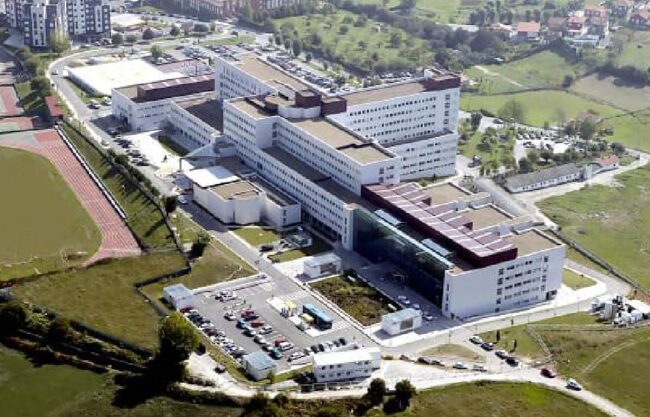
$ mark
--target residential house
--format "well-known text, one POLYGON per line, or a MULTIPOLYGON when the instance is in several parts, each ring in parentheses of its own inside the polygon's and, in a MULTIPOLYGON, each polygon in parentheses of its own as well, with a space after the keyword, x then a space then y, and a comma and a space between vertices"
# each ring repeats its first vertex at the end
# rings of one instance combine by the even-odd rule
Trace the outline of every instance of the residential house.
POLYGON ((594 17, 590 19, 589 34, 596 35, 602 37, 606 37, 609 33, 609 19, 606 17, 594 17))
POLYGON ((612 6, 612 15, 618 17, 622 18, 626 18, 633 9, 634 5, 634 0, 615 0, 612 6))
POLYGON ((538 40, 540 36, 540 32, 541 28, 539 22, 532 21, 530 22, 519 22, 516 27, 516 31, 515 36, 517 40, 522 41, 529 41, 538 40))
POLYGON ((635 27, 640 28, 644 28, 649 26, 650 20, 650 11, 646 10, 640 10, 633 13, 630 18, 630 24, 635 27))
POLYGON ((589 20, 593 18, 608 18, 608 10, 604 6, 594 5, 585 5, 584 12, 584 17, 589 20))
POLYGON ((585 16, 573 15, 568 18, 566 22, 566 32, 567 36, 571 38, 580 37, 587 33, 586 20, 585 16))
POLYGON ((546 38, 550 42, 557 40, 562 38, 566 29, 567 19, 566 17, 553 16, 548 19, 547 24, 546 38))

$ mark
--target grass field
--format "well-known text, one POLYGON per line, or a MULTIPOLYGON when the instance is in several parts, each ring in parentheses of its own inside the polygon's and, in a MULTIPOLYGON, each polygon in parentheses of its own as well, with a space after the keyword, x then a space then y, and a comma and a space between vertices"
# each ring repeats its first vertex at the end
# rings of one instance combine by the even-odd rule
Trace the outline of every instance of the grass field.
POLYGON ((248 243, 253 246, 259 246, 265 244, 270 244, 279 241, 281 238, 281 236, 273 230, 268 229, 264 229, 260 227, 256 226, 252 226, 248 227, 244 227, 233 230, 235 234, 248 243))
POLYGON ((45 111, 45 103, 43 99, 32 89, 29 81, 21 83, 15 84, 15 89, 22 106, 24 107, 26 113, 35 115, 38 114, 43 114, 45 111))
POLYGON ((465 360, 476 362, 481 362, 485 360, 485 358, 479 355, 470 349, 462 345, 452 344, 445 344, 427 349, 419 354, 423 356, 432 356, 438 358, 447 358, 465 360))
POLYGON ((616 179, 621 187, 592 186, 561 196, 548 199, 537 204, 541 210, 562 228, 563 232, 576 241, 617 268, 631 276, 647 288, 650 288, 650 257, 647 253, 650 249, 650 238, 647 232, 650 228, 650 167, 647 166, 618 175, 616 179))
POLYGON ((381 316, 391 312, 387 305, 391 302, 375 289, 366 285, 358 280, 355 284, 340 276, 314 282, 311 287, 333 302, 365 326, 377 323, 381 320, 381 316))
POLYGON ((312 235, 312 240, 313 242, 311 246, 304 248, 293 249, 269 256, 270 259, 274 262, 285 262, 299 259, 303 257, 316 255, 320 253, 326 252, 332 249, 331 245, 316 235, 312 235))
POLYGON ((575 290, 583 288, 589 287, 596 284, 593 280, 588 278, 573 271, 572 270, 564 269, 563 274, 563 283, 569 287, 575 290))
POLYGON ((131 181, 115 168, 90 144, 67 125, 63 125, 64 129, 77 148, 83 155, 94 171, 108 188, 127 214, 127 222, 138 237, 150 248, 172 248, 174 245, 171 232, 166 225, 162 214, 157 208, 131 181))
POLYGON ((240 415, 240 410, 226 407, 209 407, 180 402, 161 397, 156 397, 131 407, 120 407, 113 404, 118 388, 112 381, 110 375, 103 375, 62 365, 49 365, 35 366, 20 353, 6 348, 0 345, 0 401, 2 405, 2 414, 8 417, 138 417, 179 417, 183 416, 204 417, 217 415, 221 417, 234 417, 240 415))
POLYGON ((500 65, 490 65, 482 66, 483 71, 477 68, 472 68, 464 73, 475 80, 481 81, 481 91, 486 94, 494 94, 541 88, 560 88, 566 76, 576 78, 586 71, 583 65, 570 62, 556 52, 546 50, 525 58, 500 65))
MULTIPOLYGON (((420 392, 411 402, 411 408, 405 412, 390 415, 397 417, 431 417, 435 416, 448 417, 456 416, 471 417, 571 417, 575 416, 588 417, 604 417, 605 414, 581 401, 561 392, 547 389, 537 385, 529 384, 477 382, 479 383, 454 385, 420 392)), ((384 417, 384 412, 378 412, 370 415, 376 417, 384 417)))
POLYGON ((489 144, 489 147, 482 143, 482 133, 477 132, 469 138, 470 139, 458 145, 460 153, 470 158, 476 155, 481 157, 484 163, 494 158, 499 162, 499 166, 502 165, 505 158, 513 156, 513 151, 515 142, 514 138, 509 141, 503 141, 497 138, 497 143, 493 144, 489 144))
MULTIPOLYGON (((458 19, 462 13, 461 6, 468 2, 467 0, 420 0, 416 2, 416 13, 423 16, 428 17, 435 21, 442 23, 449 23, 454 20, 458 23, 466 23, 458 19)), ((355 0, 355 3, 364 4, 375 4, 380 6, 384 3, 379 0, 355 0)), ((389 8, 397 6, 400 4, 400 0, 389 0, 387 6, 389 8)), ((481 1, 472 3, 481 3, 481 1)))
POLYGON ((402 30, 379 24, 370 20, 363 26, 355 26, 354 22, 359 18, 355 14, 341 11, 326 16, 318 14, 306 16, 292 17, 276 20, 276 24, 283 32, 293 35, 297 33, 300 38, 311 44, 312 34, 316 33, 320 35, 322 40, 319 46, 322 50, 330 49, 339 60, 360 71, 370 71, 375 64, 392 65, 396 63, 407 64, 401 66, 411 66, 426 65, 433 55, 424 40, 410 36, 402 30), (391 47, 391 33, 398 33, 402 40, 399 47, 391 47), (376 52, 378 56, 378 61, 373 60, 372 55, 376 52), (350 23, 343 23, 349 18, 350 23), (344 32, 343 26, 348 29, 344 32))
POLYGON ((650 87, 647 86, 643 87, 628 85, 622 83, 613 77, 601 76, 594 74, 582 78, 576 81, 571 87, 571 91, 592 98, 597 101, 609 103, 619 108, 630 111, 638 111, 650 107, 650 87))
POLYGON ((179 254, 175 253, 160 253, 137 257, 114 260, 94 265, 90 268, 53 274, 15 287, 14 292, 17 297, 32 302, 37 305, 51 309, 67 317, 81 322, 101 331, 149 348, 155 348, 157 344, 157 330, 158 318, 153 308, 140 296, 134 291, 133 284, 144 279, 175 271, 183 267, 184 263, 183 259, 179 254))
POLYGON ((0 228, 2 236, 0 240, 0 280, 38 271, 43 272, 63 267, 61 250, 68 254, 86 253, 77 260, 86 259, 96 252, 101 242, 101 233, 85 209, 54 166, 44 157, 24 151, 0 147, 0 189, 7 200, 0 207, 0 228), (27 265, 20 265, 10 268, 1 265, 28 261, 37 256, 43 260, 35 259, 27 265))
POLYGON ((627 35, 629 36, 629 40, 626 44, 622 52, 617 59, 618 66, 631 65, 646 71, 650 65, 650 33, 646 31, 632 31, 631 33, 626 31, 627 35))

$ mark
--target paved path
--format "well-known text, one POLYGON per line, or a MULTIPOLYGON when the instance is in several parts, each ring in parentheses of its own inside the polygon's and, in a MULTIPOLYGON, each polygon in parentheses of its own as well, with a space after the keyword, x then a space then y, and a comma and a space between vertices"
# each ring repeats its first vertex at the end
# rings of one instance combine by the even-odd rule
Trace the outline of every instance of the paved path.
POLYGON ((84 263, 88 265, 104 258, 131 256, 140 254, 139 246, 128 228, 97 185, 92 179, 55 130, 43 130, 33 132, 0 136, 0 145, 25 150, 39 154, 49 159, 61 174, 96 224, 102 234, 102 242, 97 252, 84 263))
POLYGON ((517 87, 522 88, 527 88, 526 86, 518 82, 517 81, 505 76, 502 74, 491 71, 484 67, 476 64, 475 68, 487 75, 492 77, 496 77, 500 78, 509 83, 517 87))

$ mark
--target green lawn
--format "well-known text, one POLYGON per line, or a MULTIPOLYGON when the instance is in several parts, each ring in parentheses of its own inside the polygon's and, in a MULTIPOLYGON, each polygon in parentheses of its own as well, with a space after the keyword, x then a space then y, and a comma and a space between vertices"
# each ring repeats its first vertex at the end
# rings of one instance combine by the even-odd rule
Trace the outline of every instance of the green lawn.
POLYGON ((344 11, 339 11, 333 14, 325 15, 317 14, 305 16, 292 17, 276 20, 277 27, 290 38, 297 34, 307 45, 307 49, 317 47, 322 51, 329 50, 342 63, 361 72, 371 71, 377 64, 386 67, 412 67, 428 64, 433 54, 424 40, 410 36, 402 30, 370 20, 363 26, 354 26, 358 16, 344 11), (392 32, 398 34, 401 38, 400 47, 392 47, 390 41, 392 32), (320 45, 313 45, 312 40, 312 34, 319 34, 322 40, 320 45), (378 60, 374 60, 372 56, 376 51, 378 60), (343 26, 347 27, 348 32, 344 32, 343 26), (349 23, 343 23, 347 19, 349 23))
POLYGON ((51 309, 69 318, 77 320, 99 330, 149 348, 155 348, 157 344, 157 330, 158 318, 153 308, 147 304, 143 298, 134 291, 133 284, 144 279, 175 271, 183 267, 185 260, 177 253, 173 252, 118 259, 94 265, 88 268, 52 274, 37 280, 14 287, 14 293, 18 298, 27 300, 37 305, 51 309))
POLYGON ((43 99, 32 89, 29 81, 21 83, 15 84, 16 92, 21 104, 25 110, 26 113, 35 115, 37 114, 41 114, 45 112, 45 103, 43 99))
POLYGON ((593 280, 580 274, 568 269, 563 269, 563 283, 569 287, 575 290, 583 288, 589 287, 596 284, 593 280))
MULTIPOLYGON (((587 417, 605 417, 605 414, 593 407, 563 392, 552 390, 533 384, 501 383, 492 382, 479 382, 468 384, 460 384, 419 392, 411 402, 411 408, 405 412, 389 415, 397 417, 450 417, 454 416, 473 417, 572 417, 576 416, 587 417)), ((369 415, 376 417, 385 417, 384 412, 376 412, 369 415)))
POLYGON ((650 228, 650 167, 647 166, 615 176, 616 180, 622 187, 592 186, 567 194, 542 201, 538 205, 544 213, 561 227, 564 233, 616 267, 631 276, 647 288, 650 288, 650 257, 647 252, 650 248, 650 238, 647 232, 650 228))
POLYGON ((466 142, 459 142, 459 152, 469 158, 471 158, 476 155, 482 157, 483 164, 492 159, 496 159, 499 166, 503 165, 505 160, 510 157, 513 157, 513 151, 515 142, 514 138, 510 140, 502 140, 496 137, 493 142, 484 143, 482 140, 483 134, 479 132, 475 132, 466 142))
POLYGON ((340 276, 321 280, 311 284, 312 288, 319 292, 364 325, 369 325, 377 323, 381 321, 381 316, 391 312, 387 305, 391 302, 375 289, 366 285, 357 279, 356 283, 352 283, 347 279, 340 276))
POLYGON ((24 151, 0 147, 0 189, 7 200, 4 204, 0 205, 0 228, 2 237, 0 241, 0 280, 37 272, 45 272, 62 268, 65 264, 61 257, 62 252, 69 255, 77 253, 84 254, 74 258, 73 264, 87 258, 96 252, 101 242, 101 233, 74 193, 54 166, 44 157, 24 151), (33 262, 13 267, 1 265, 29 261, 33 262))
POLYGON ((622 53, 618 57, 617 62, 619 66, 631 65, 643 70, 647 70, 650 65, 650 32, 644 31, 629 31, 625 30, 621 35, 628 35, 630 40, 626 43, 622 53))
POLYGON ((0 345, 0 401, 2 405, 2 415, 14 417, 138 417, 179 417, 183 416, 202 417, 216 416, 223 417, 234 417, 240 415, 240 409, 225 407, 210 407, 176 401, 162 397, 155 397, 131 406, 118 406, 113 403, 119 387, 114 384, 110 375, 103 375, 62 365, 51 365, 35 366, 20 353, 6 348, 0 345))
POLYGON ((278 233, 271 229, 264 229, 258 226, 250 226, 239 228, 234 230, 234 233, 248 243, 253 246, 259 246, 265 244, 270 244, 278 241, 282 238, 278 233))
POLYGON ((638 111, 650 107, 650 87, 646 86, 645 87, 620 83, 620 80, 610 76, 605 76, 598 74, 592 74, 576 81, 570 88, 571 91, 587 97, 592 98, 597 101, 610 104, 621 109, 629 111, 638 111))
POLYGON ((525 110, 525 123, 542 127, 545 122, 557 124, 557 110, 563 110, 569 120, 582 112, 593 111, 606 118, 622 114, 622 111, 610 106, 593 102, 577 95, 555 90, 544 90, 489 96, 465 95, 461 97, 461 109, 469 111, 475 111, 484 109, 496 115, 506 102, 513 100, 520 102, 525 110))
POLYGON ((289 250, 281 253, 268 256, 274 262, 285 262, 299 259, 303 257, 316 255, 320 253, 326 252, 332 249, 331 245, 324 240, 317 236, 312 234, 312 245, 308 247, 289 250))
POLYGON ((552 50, 545 50, 519 60, 513 61, 500 65, 483 65, 484 72, 477 68, 470 68, 465 74, 476 80, 481 82, 481 92, 488 94, 494 94, 541 88, 560 88, 566 76, 577 78, 586 70, 583 65, 570 62, 562 56, 552 50))
POLYGON ((64 129, 77 148, 83 155, 94 171, 101 179, 127 214, 127 221, 138 237, 150 248, 172 248, 174 245, 171 232, 166 225, 162 214, 154 204, 125 176, 110 164, 97 149, 92 146, 82 137, 66 125, 63 125, 64 129))
POLYGON ((438 358, 447 358, 467 360, 475 362, 481 362, 485 360, 485 358, 466 347, 462 345, 452 344, 443 344, 418 353, 423 356, 432 356, 438 358))
POLYGON ((206 46, 230 45, 243 44, 251 44, 255 42, 255 38, 250 36, 237 36, 233 37, 230 37, 222 39, 213 40, 207 41, 201 41, 201 45, 206 46))
MULTIPOLYGON (((457 23, 466 23, 459 18, 463 12, 460 7, 465 5, 468 0, 463 1, 459 0, 420 0, 416 2, 416 13, 421 16, 429 18, 437 22, 444 23, 449 23, 453 21, 457 23)), ((364 4, 374 4, 380 6, 384 3, 379 0, 354 0, 355 3, 364 4)), ((389 0, 387 6, 389 8, 397 6, 400 4, 400 0, 389 0)), ((473 2, 473 4, 482 3, 479 1, 473 2)))

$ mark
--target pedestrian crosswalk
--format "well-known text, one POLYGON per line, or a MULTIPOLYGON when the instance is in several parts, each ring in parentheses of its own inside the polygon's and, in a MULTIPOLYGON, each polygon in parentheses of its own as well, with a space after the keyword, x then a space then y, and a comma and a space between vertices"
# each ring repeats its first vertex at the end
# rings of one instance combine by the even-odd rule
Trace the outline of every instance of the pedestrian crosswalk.
POLYGON ((294 301, 302 299, 307 297, 310 295, 304 290, 298 290, 298 291, 280 296, 278 298, 285 302, 290 301, 294 301))

